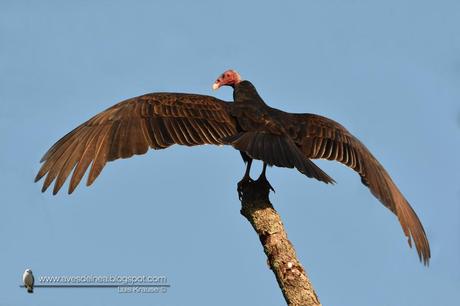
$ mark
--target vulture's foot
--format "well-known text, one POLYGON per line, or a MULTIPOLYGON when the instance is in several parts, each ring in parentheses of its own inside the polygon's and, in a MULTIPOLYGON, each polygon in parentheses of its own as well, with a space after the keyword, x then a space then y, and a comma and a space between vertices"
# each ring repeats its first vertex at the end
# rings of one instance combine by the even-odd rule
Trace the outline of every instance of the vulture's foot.
POLYGON ((273 187, 271 186, 270 182, 269 182, 264 174, 263 174, 255 181, 259 184, 265 185, 267 187, 275 193, 275 191, 273 187))
POLYGON ((253 182, 253 181, 249 175, 245 175, 238 183, 237 185, 237 189, 240 202, 241 201, 243 196, 243 193, 245 185, 246 185, 253 182))
POLYGON ((249 178, 243 178, 238 184, 238 195, 243 207, 246 205, 243 203, 252 203, 249 205, 258 208, 266 207, 265 206, 269 201, 269 196, 270 190, 275 191, 271 185, 265 177, 259 177, 256 181, 249 178))

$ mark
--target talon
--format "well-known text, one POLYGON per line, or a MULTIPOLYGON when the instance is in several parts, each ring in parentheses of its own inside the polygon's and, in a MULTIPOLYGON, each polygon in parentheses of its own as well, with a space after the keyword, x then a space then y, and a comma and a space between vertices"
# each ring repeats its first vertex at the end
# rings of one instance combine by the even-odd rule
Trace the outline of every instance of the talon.
POLYGON ((275 194, 276 192, 275 190, 268 181, 267 179, 267 183, 268 185, 270 190, 272 190, 275 194))
POLYGON ((266 177, 261 175, 257 180, 257 182, 259 182, 266 185, 269 189, 275 193, 276 193, 275 189, 271 186, 270 182, 266 179, 266 177))

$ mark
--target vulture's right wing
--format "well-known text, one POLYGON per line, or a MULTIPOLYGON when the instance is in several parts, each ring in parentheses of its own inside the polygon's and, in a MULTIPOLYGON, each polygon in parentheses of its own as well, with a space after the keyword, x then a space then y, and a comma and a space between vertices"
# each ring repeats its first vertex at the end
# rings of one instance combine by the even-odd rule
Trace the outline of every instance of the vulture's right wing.
POLYGON ((155 149, 163 149, 175 144, 191 146, 205 144, 223 144, 221 139, 234 135, 236 131, 236 123, 229 114, 229 104, 214 97, 202 95, 173 93, 153 93, 126 100, 111 107, 93 117, 70 132, 53 145, 43 157, 40 162, 44 162, 35 179, 37 181, 47 174, 42 190, 46 190, 55 179, 53 194, 57 193, 70 173, 74 169, 69 186, 69 193, 73 192, 91 163, 91 168, 87 182, 88 186, 92 184, 107 162, 121 158, 125 158, 146 153, 149 147, 155 149))
POLYGON ((292 114, 284 113, 287 123, 286 129, 307 158, 335 160, 341 162, 359 173, 363 182, 378 199, 397 216, 410 245, 413 238, 420 259, 427 265, 430 257, 430 246, 423 227, 417 215, 384 168, 361 142, 337 122, 324 117, 312 114, 292 114))

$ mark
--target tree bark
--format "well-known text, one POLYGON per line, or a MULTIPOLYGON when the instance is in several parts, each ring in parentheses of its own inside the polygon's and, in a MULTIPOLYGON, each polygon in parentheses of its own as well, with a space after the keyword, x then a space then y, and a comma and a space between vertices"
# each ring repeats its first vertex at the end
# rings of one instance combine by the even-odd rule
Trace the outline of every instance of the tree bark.
POLYGON ((276 276, 277 281, 286 301, 289 306, 317 306, 321 304, 306 273, 297 257, 292 243, 288 240, 287 235, 280 217, 269 201, 270 184, 265 180, 239 182, 239 186, 241 205, 242 203, 241 213, 251 224, 258 235, 262 244, 267 257, 269 266, 276 276))

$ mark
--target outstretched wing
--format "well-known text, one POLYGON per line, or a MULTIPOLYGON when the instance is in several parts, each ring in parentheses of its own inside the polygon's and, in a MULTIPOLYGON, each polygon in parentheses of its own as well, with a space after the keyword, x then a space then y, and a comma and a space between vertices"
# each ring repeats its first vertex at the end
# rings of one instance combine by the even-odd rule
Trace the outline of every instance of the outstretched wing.
POLYGON ((308 158, 335 160, 341 162, 359 173, 363 182, 379 200, 397 216, 410 245, 413 238, 420 260, 428 264, 430 256, 430 246, 423 227, 417 215, 384 168, 362 143, 337 122, 321 116, 310 114, 285 114, 289 119, 290 124, 285 128, 308 158))
POLYGON ((98 114, 73 130, 63 137, 51 147, 41 160, 43 164, 35 179, 36 182, 46 175, 42 190, 43 193, 55 179, 53 194, 57 193, 73 169, 68 192, 72 193, 88 168, 92 163, 87 182, 88 186, 92 184, 107 162, 121 158, 125 158, 146 153, 149 147, 155 149, 163 149, 175 144, 191 146, 205 144, 223 144, 221 139, 234 135, 236 131, 236 125, 228 110, 231 104, 209 96, 191 94, 169 93, 152 93, 126 100, 115 105, 98 114))

